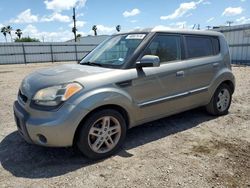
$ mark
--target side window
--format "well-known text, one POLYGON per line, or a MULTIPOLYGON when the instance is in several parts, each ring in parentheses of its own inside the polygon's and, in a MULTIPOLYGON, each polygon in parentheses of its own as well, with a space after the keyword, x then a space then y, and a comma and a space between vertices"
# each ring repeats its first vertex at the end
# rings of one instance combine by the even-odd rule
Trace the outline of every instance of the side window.
POLYGON ((216 55, 220 53, 220 43, 218 38, 217 37, 213 37, 212 39, 214 48, 214 55, 216 55))
POLYGON ((192 58, 203 57, 213 55, 213 51, 212 40, 208 37, 201 37, 189 36, 185 36, 186 40, 187 48, 188 58, 192 58))
POLYGON ((165 62, 179 60, 181 59, 181 45, 180 38, 179 36, 169 35, 157 35, 150 44, 145 50, 143 55, 155 55, 159 57, 160 61, 161 62, 165 62))

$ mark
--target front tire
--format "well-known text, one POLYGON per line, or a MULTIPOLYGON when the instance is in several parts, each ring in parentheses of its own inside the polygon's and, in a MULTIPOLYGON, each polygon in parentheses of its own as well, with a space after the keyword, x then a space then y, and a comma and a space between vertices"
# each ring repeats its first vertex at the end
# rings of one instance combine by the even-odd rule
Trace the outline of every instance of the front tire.
POLYGON ((210 102, 206 107, 206 109, 209 114, 219 116, 224 115, 228 113, 228 110, 231 104, 232 94, 232 92, 230 88, 227 84, 221 84, 217 89, 214 94, 210 102))
POLYGON ((94 159, 99 159, 108 157, 115 153, 121 146, 126 136, 126 123, 123 116, 115 110, 111 109, 106 109, 95 112, 88 117, 82 126, 80 130, 79 136, 78 138, 77 145, 79 149, 83 154, 89 158, 94 159))

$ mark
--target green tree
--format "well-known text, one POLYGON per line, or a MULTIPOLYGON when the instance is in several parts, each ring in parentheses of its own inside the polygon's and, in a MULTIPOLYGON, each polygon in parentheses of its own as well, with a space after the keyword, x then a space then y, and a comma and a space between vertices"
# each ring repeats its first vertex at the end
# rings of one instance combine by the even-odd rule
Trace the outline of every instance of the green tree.
POLYGON ((1 34, 2 32, 5 38, 6 43, 7 41, 7 36, 6 38, 7 32, 7 28, 6 27, 2 27, 1 30, 1 34))
POLYGON ((20 39, 18 38, 15 39, 15 42, 40 42, 40 40, 35 38, 25 37, 21 38, 20 39))
POLYGON ((21 29, 16 29, 15 35, 16 34, 20 40, 22 33, 21 29))
POLYGON ((97 26, 95 25, 93 25, 92 30, 94 31, 94 35, 97 36, 97 26))
POLYGON ((12 43, 13 39, 12 41, 12 36, 11 31, 13 30, 11 26, 8 25, 6 28, 7 29, 7 33, 10 35, 11 41, 12 43))

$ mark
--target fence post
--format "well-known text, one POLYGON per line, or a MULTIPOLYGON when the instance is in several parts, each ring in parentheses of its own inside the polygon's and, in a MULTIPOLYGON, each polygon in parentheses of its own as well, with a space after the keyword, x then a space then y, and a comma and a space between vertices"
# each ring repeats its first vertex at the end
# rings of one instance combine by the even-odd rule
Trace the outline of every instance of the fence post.
POLYGON ((50 44, 51 59, 52 63, 54 62, 53 53, 52 44, 50 44))
POLYGON ((24 58, 24 63, 27 64, 26 55, 24 44, 22 43, 23 54, 24 58))
POLYGON ((77 46, 75 42, 75 48, 76 60, 78 63, 78 57, 77 50, 77 46))

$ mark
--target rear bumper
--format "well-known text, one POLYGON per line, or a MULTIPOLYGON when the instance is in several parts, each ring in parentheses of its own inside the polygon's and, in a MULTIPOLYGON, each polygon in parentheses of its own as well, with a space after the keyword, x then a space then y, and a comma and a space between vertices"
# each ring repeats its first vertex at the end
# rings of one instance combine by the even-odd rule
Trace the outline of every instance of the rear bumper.
POLYGON ((17 101, 15 101, 13 107, 15 119, 18 131, 21 136, 29 143, 45 146, 52 147, 63 147, 72 146, 75 132, 81 120, 88 112, 87 110, 79 109, 74 106, 68 104, 64 104, 58 111, 50 112, 46 112, 42 111, 31 113, 27 112, 17 101))

